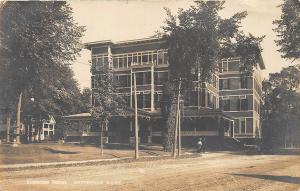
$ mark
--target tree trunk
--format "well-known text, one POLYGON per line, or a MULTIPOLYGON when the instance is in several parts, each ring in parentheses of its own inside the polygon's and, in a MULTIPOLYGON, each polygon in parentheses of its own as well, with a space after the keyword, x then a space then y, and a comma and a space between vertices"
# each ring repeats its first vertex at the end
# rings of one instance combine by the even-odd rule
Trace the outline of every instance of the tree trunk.
POLYGON ((38 142, 42 141, 41 140, 42 124, 43 126, 41 115, 39 117, 38 130, 38 142))
POLYGON ((10 113, 8 110, 6 121, 6 129, 7 127, 6 132, 7 130, 6 135, 6 142, 9 143, 10 141, 10 124, 11 120, 10 113))
POLYGON ((163 143, 164 149, 165 152, 169 152, 173 151, 174 145, 174 140, 176 120, 176 104, 171 102, 170 111, 167 117, 165 126, 166 124, 164 135, 164 139, 163 143))
POLYGON ((22 91, 19 95, 19 97, 17 106, 16 121, 16 143, 19 144, 20 142, 20 135, 21 119, 21 110, 22 98, 22 94, 23 96, 22 91))
POLYGON ((101 156, 103 156, 103 129, 102 127, 100 134, 100 146, 101 152, 101 156))

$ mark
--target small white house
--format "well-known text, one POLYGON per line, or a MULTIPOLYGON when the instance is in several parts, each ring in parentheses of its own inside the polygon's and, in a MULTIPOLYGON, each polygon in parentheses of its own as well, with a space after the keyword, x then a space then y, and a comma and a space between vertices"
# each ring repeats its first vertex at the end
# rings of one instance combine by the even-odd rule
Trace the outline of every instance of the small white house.
MULTIPOLYGON (((51 115, 50 114, 48 119, 43 119, 42 121, 42 125, 40 133, 39 131, 40 135, 40 140, 52 140, 54 138, 55 126, 56 122, 53 116, 51 115)), ((36 140, 38 140, 38 136, 39 136, 37 132, 36 136, 36 140)))

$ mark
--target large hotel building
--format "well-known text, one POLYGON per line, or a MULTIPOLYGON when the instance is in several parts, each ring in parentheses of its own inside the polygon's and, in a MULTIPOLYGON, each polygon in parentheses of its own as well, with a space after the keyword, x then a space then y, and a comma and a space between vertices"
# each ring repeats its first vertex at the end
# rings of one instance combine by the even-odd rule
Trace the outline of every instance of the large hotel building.
MULTIPOLYGON (((260 108, 262 92, 262 81, 260 71, 265 68, 262 58, 251 75, 245 75, 240 72, 240 58, 225 58, 220 61, 218 73, 212 76, 210 82, 202 82, 195 78, 192 90, 188 94, 184 96, 184 107, 182 117, 181 134, 183 143, 191 143, 201 136, 205 136, 210 141, 229 139, 252 140, 261 136, 260 108)), ((101 67, 108 64, 113 70, 114 78, 116 82, 118 93, 122 95, 126 101, 129 108, 133 107, 134 99, 133 76, 136 75, 136 86, 139 123, 140 132, 139 136, 142 143, 161 143, 164 129, 164 120, 160 110, 163 93, 163 85, 168 81, 169 75, 168 50, 165 43, 162 39, 152 38, 119 42, 115 43, 111 41, 102 41, 87 43, 84 46, 91 51, 91 60, 92 66, 96 68, 96 72, 92 73, 91 80, 91 87, 93 91, 96 87, 95 78, 96 74, 101 76, 101 67)), ((129 111, 123 114, 114 118, 106 131, 106 137, 108 142, 119 142, 128 143, 134 135, 134 117, 133 113, 129 111)), ((64 117, 69 122, 69 126, 66 132, 66 137, 79 137, 82 141, 91 139, 99 135, 99 127, 94 127, 91 116, 87 113, 72 115, 64 117)), ((94 98, 92 95, 92 103, 94 103, 94 98)))

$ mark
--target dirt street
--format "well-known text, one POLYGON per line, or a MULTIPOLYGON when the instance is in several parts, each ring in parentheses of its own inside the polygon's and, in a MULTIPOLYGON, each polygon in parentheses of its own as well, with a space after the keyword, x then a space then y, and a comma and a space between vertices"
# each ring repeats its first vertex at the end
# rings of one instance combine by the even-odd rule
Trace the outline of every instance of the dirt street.
POLYGON ((175 160, 170 159, 166 160, 118 164, 98 166, 85 166, 28 170, 4 172, 0 172, 1 181, 0 186, 0 191, 12 191, 23 190, 21 191, 48 190, 112 190, 151 190, 155 191, 162 190, 201 190, 226 191, 230 190, 243 191, 249 190, 270 191, 278 190, 279 191, 289 190, 294 191, 300 190, 300 155, 247 155, 227 153, 208 153, 201 157, 195 158, 175 160))

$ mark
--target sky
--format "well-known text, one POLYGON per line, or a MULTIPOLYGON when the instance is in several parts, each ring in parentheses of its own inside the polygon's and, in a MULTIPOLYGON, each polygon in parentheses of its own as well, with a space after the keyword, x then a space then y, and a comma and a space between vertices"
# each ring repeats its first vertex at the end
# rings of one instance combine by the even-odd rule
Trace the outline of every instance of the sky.
MULTIPOLYGON (((109 40, 116 41, 129 40, 149 37, 155 34, 155 31, 159 30, 164 24, 166 16, 165 12, 163 8, 166 7, 170 8, 173 14, 177 13, 178 8, 187 9, 194 1, 186 0, 120 0, 116 1, 112 0, 89 0, 74 0, 69 3, 74 11, 73 15, 75 22, 82 26, 86 26, 85 34, 82 40, 85 43, 95 41, 109 40)), ((292 60, 285 60, 281 58, 274 40, 277 39, 276 34, 273 30, 276 27, 271 22, 280 18, 281 10, 278 6, 283 2, 280 0, 227 0, 224 6, 225 7, 220 13, 221 17, 226 18, 231 17, 235 12, 247 11, 248 15, 242 22, 242 30, 246 33, 250 33, 256 36, 266 35, 262 45, 263 50, 262 55, 267 69, 263 71, 263 77, 268 79, 268 74, 280 71, 282 67, 286 67, 292 64, 292 60)), ((83 50, 77 60, 72 66, 77 80, 81 88, 90 87, 90 70, 89 61, 91 57, 89 50, 83 50)))

